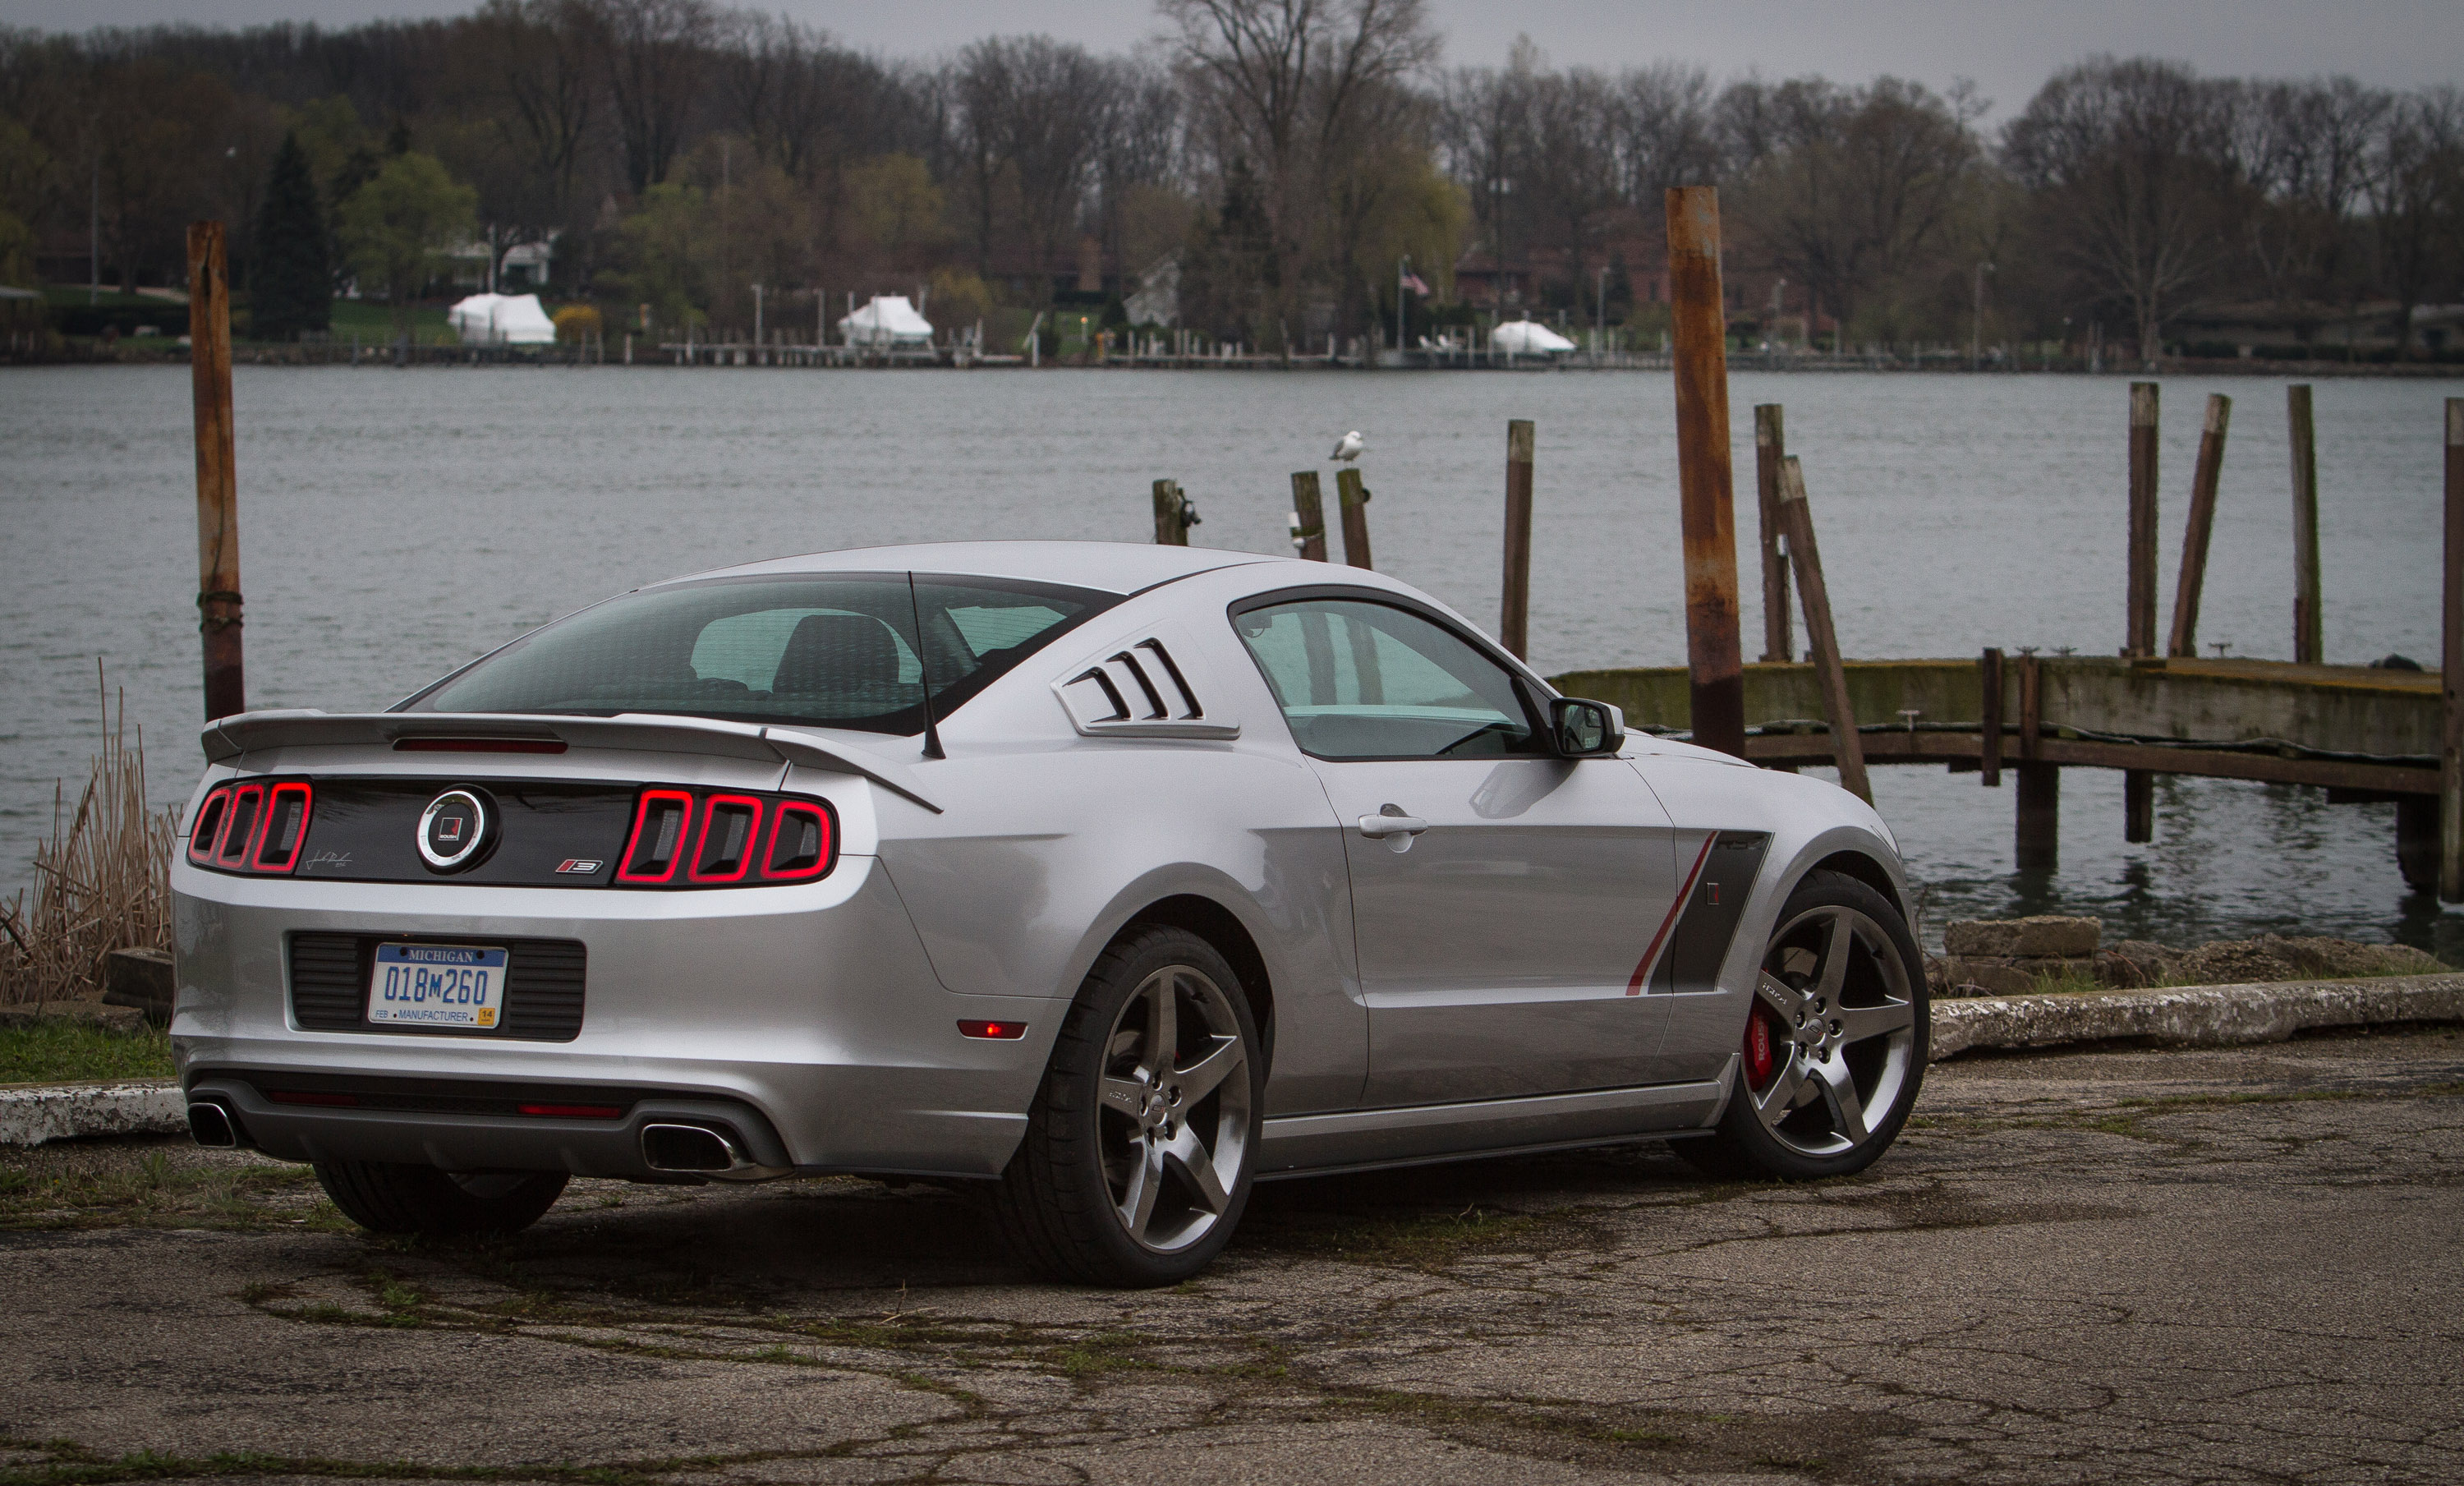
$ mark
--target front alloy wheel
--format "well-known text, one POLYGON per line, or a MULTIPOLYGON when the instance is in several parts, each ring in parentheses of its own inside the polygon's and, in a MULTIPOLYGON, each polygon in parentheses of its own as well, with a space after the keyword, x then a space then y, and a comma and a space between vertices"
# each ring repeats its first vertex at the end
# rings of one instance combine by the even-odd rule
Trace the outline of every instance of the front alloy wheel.
POLYGON ((1784 906, 1758 975, 1742 1044, 1737 1085, 1715 1137, 1678 1142, 1678 1152, 1716 1174, 1800 1179, 1848 1174, 1869 1165, 1895 1139, 1916 1097, 1925 1067, 1929 1009, 1919 955, 1904 920, 1886 898, 1860 881, 1831 872, 1810 874, 1784 906))

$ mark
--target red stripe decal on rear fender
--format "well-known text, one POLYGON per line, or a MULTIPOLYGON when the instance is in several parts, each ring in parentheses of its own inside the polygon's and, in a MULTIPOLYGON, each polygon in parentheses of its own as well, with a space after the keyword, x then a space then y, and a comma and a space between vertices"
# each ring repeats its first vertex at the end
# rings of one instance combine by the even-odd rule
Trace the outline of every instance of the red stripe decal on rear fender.
POLYGON ((1646 952, 1636 967, 1625 993, 1629 996, 1639 995, 1668 939, 1671 931, 1690 898, 1718 832, 1709 831, 1705 835, 1690 869, 1646 952))

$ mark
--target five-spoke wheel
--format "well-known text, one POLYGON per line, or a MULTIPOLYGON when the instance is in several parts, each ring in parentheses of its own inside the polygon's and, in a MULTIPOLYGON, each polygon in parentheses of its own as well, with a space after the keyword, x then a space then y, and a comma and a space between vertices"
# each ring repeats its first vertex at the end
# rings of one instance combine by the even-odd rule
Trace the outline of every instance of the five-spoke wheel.
POLYGON ((1101 1136, 1107 1183, 1119 1221, 1133 1239, 1157 1253, 1175 1252, 1199 1240, 1223 1217, 1249 1157, 1250 1102, 1247 1046, 1228 995, 1219 984, 1195 965, 1177 963, 1146 976, 1121 1008, 1106 1044, 1106 1072, 1101 1082, 1101 1136))
POLYGON ((1197 935, 1170 925, 1142 925, 1127 933, 1099 958, 1067 1016, 1029 1118, 1027 1134, 993 1196, 991 1210, 1014 1248, 1045 1272, 1083 1282, 1118 1285, 1169 1284, 1198 1273, 1221 1250, 1246 1203, 1264 1107, 1256 1026, 1241 980, 1220 953, 1197 935))
POLYGON ((1915 1098, 1925 1062, 1926 990, 1913 937, 1894 904, 1865 883, 1831 872, 1811 873, 1784 904, 1762 963, 1744 1032, 1736 1088, 1716 1137, 1678 1142, 1679 1153, 1720 1174, 1805 1178, 1851 1173, 1874 1162, 1896 1136, 1915 1098))

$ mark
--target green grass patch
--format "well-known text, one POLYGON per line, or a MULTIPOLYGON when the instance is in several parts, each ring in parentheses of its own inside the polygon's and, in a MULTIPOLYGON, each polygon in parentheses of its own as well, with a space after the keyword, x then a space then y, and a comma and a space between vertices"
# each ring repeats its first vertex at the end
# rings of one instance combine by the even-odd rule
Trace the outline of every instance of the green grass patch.
POLYGON ((168 1034, 149 1027, 126 1032, 91 1023, 62 1019, 44 1019, 27 1025, 0 1028, 0 1083, 11 1083, 125 1078, 166 1078, 174 1076, 168 1034))
POLYGON ((7 1153, 10 1164, 0 1167, 0 1231, 138 1227, 244 1230, 281 1228, 331 1232, 351 1232, 355 1228, 321 1197, 307 1168, 260 1161, 240 1162, 191 1147, 113 1151, 98 1165, 71 1144, 7 1153))
MULTIPOLYGON (((334 340, 347 342, 356 334, 365 344, 389 344, 395 333, 392 307, 380 302, 336 299, 332 303, 330 325, 334 340)), ((459 340, 448 323, 445 306, 417 306, 412 313, 413 333, 417 344, 459 344, 459 340)))

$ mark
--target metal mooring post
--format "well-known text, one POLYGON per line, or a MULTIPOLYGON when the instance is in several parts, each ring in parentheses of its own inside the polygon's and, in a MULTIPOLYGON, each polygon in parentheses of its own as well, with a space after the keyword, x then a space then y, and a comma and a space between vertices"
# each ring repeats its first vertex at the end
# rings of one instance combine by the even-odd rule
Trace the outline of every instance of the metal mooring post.
POLYGON ((234 440, 231 367, 230 312, 225 227, 221 221, 199 221, 188 226, 191 353, 196 449, 199 572, 205 712, 208 721, 245 711, 238 533, 236 521, 234 440))
POLYGON ((1672 188, 1665 194, 1670 292, 1675 326, 1674 372, 1693 739, 1698 743, 1743 757, 1745 729, 1726 357, 1726 323, 1720 262, 1721 232, 1716 188, 1672 188))

